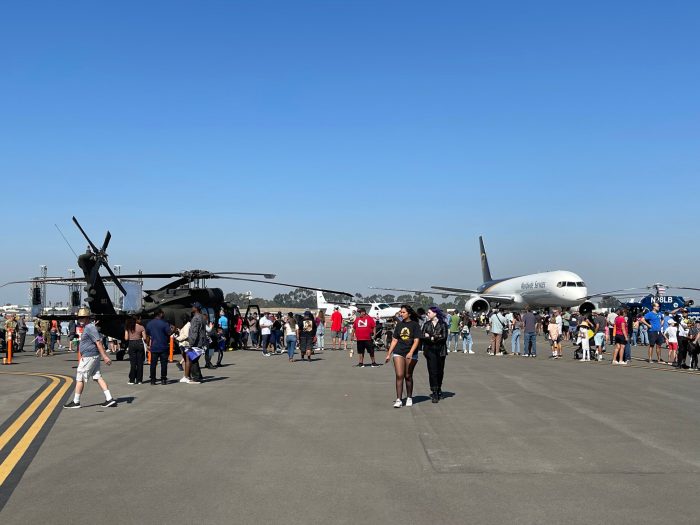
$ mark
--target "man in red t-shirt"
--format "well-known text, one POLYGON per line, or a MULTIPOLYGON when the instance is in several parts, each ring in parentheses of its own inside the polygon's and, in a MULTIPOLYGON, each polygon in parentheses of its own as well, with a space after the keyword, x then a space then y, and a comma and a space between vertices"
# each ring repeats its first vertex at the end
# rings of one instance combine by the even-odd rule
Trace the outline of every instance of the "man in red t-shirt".
POLYGON ((367 350, 370 356, 372 362, 370 366, 374 368, 378 366, 375 360, 374 346, 372 338, 375 330, 375 321, 369 316, 368 316, 364 307, 359 307, 357 311, 358 315, 353 324, 353 337, 357 342, 357 351, 359 359, 358 367, 365 367, 363 362, 364 358, 365 350, 367 350))
POLYGON ((332 344, 334 350, 340 350, 340 344, 342 336, 342 322, 343 318, 338 306, 335 306, 332 314, 331 315, 331 326, 332 344))

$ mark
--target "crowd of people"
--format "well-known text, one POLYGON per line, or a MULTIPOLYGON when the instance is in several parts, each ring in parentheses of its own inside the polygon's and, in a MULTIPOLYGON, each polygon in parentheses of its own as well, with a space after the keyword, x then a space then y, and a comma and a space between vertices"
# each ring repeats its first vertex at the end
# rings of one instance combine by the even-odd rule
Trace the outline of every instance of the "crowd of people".
MULTIPOLYGON (((196 384, 203 382, 199 360, 203 355, 206 369, 220 367, 227 349, 258 349, 264 357, 286 353, 291 364, 298 349, 302 361, 311 362, 313 354, 327 350, 343 350, 358 356, 357 367, 378 367, 374 351, 386 347, 386 362, 392 361, 395 373, 396 389, 395 408, 413 405, 413 374, 421 352, 425 357, 433 403, 443 398, 442 385, 446 356, 451 353, 475 354, 472 330, 481 326, 488 335, 489 344, 485 351, 492 356, 508 355, 533 358, 538 357, 538 336, 544 335, 551 359, 563 358, 562 342, 571 342, 574 348, 573 357, 583 362, 604 360, 608 348, 612 347, 610 363, 622 367, 630 363, 632 346, 648 346, 647 361, 685 369, 699 370, 700 320, 692 321, 684 308, 661 313, 659 303, 654 303, 651 311, 639 311, 622 308, 609 312, 595 311, 587 314, 561 310, 512 312, 496 309, 488 313, 444 312, 437 306, 414 311, 410 305, 402 305, 395 319, 371 318, 363 307, 346 319, 336 307, 327 320, 324 311, 282 314, 269 312, 228 318, 223 310, 211 321, 199 303, 193 303, 191 314, 179 330, 165 320, 162 310, 144 326, 138 316, 127 320, 122 344, 130 359, 128 384, 142 384, 146 354, 150 352, 150 384, 168 384, 168 361, 171 345, 175 346, 180 357, 175 366, 184 373, 178 382, 196 384), (326 328, 331 331, 326 347, 326 328)), ((99 361, 110 364, 108 344, 88 315, 79 315, 79 319, 68 326, 69 349, 81 352, 77 378, 80 384, 91 378, 99 383, 110 406, 114 403, 99 370, 99 361)), ((34 345, 36 356, 52 355, 60 348, 61 328, 57 322, 36 319, 34 345)), ((28 330, 26 319, 15 315, 5 318, 0 331, 2 337, 16 340, 16 352, 23 351, 28 330)), ((79 408, 80 386, 68 408, 79 408)))

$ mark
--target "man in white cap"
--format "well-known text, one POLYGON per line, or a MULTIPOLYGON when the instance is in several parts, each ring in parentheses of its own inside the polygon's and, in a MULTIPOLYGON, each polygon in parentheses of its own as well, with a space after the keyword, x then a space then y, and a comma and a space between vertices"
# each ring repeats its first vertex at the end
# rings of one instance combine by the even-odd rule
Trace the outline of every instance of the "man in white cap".
POLYGON ((84 325, 84 329, 80 338, 80 352, 82 356, 77 369, 76 378, 76 386, 73 400, 65 404, 63 408, 81 408, 80 398, 87 381, 91 378, 98 383, 105 396, 105 402, 100 405, 103 407, 116 406, 116 400, 112 397, 107 384, 101 376, 100 367, 100 357, 107 366, 112 362, 106 353, 102 342, 102 338, 97 329, 96 325, 90 321, 90 311, 86 308, 80 308, 78 312, 78 322, 84 325))

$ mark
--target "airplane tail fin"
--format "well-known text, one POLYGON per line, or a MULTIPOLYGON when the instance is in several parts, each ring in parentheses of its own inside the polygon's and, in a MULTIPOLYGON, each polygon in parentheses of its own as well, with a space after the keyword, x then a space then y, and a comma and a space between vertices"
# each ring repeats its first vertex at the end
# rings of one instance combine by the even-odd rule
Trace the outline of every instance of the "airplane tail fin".
POLYGON ((479 238, 480 247, 480 251, 482 270, 482 274, 484 283, 492 281, 492 278, 484 245, 482 235, 479 238))
POLYGON ((326 308, 327 304, 328 304, 322 292, 318 290, 316 292, 317 308, 322 309, 322 308, 326 308))

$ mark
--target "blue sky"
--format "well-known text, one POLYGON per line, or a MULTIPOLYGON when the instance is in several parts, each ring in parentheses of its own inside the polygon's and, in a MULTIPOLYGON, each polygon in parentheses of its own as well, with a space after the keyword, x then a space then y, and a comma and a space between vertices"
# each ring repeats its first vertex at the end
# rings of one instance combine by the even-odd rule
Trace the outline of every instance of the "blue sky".
MULTIPOLYGON (((76 262, 53 225, 58 223, 77 251, 84 245, 69 219, 75 214, 97 243, 111 229, 110 261, 126 271, 175 271, 187 268, 275 272, 281 280, 363 292, 368 284, 407 287, 432 285, 474 286, 480 283, 477 235, 484 234, 494 275, 502 276, 548 269, 572 269, 584 277, 594 291, 661 281, 700 286, 692 268, 700 253, 692 231, 700 152, 699 4, 687 1, 647 2, 310 2, 4 2, 0 10, 0 43, 3 77, 0 87, 0 172, 4 186, 5 252, 0 281, 31 277, 46 263, 52 274, 65 274, 76 262)), ((0 302, 27 302, 24 286, 0 289, 0 302)), ((224 290, 251 290, 272 297, 280 288, 223 285, 224 290)))

